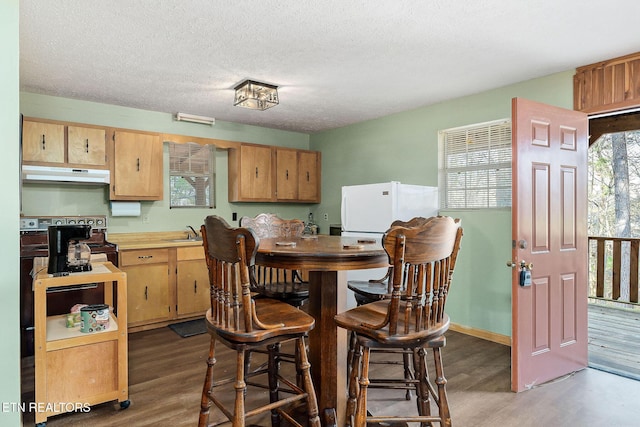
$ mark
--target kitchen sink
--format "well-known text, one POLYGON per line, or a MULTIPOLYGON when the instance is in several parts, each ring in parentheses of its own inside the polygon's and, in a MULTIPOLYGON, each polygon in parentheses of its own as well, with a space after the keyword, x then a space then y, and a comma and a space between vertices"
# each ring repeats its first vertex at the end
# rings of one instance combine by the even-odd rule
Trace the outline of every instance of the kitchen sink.
POLYGON ((203 239, 199 237, 194 239, 193 238, 189 239, 188 238, 178 239, 171 239, 167 241, 172 242, 178 243, 181 242, 201 242, 202 240, 203 239))

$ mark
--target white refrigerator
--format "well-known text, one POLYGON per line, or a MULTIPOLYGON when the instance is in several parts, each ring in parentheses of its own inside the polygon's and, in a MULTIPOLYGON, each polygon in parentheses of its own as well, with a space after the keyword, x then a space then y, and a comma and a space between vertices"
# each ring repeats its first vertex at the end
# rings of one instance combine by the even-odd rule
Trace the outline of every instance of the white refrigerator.
MULTIPOLYGON (((341 218, 342 236, 358 239, 375 239, 380 243, 383 234, 395 220, 407 221, 415 217, 429 217, 437 215, 439 207, 438 188, 434 187, 402 184, 396 181, 382 183, 347 186, 342 186, 341 218)), ((347 276, 348 280, 366 280, 383 277, 387 269, 381 269, 372 269, 348 271, 347 276)), ((355 306, 355 300, 349 295, 348 303, 350 307, 355 306)))

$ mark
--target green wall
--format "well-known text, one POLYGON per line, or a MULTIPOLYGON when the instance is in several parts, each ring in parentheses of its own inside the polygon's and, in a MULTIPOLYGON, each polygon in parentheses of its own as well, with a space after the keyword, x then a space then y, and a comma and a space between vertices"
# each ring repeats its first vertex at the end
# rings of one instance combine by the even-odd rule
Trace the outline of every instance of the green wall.
MULTIPOLYGON (((228 203, 228 183, 227 150, 218 150, 216 154, 216 209, 169 209, 168 193, 169 189, 168 178, 164 176, 164 187, 165 201, 141 202, 141 217, 110 217, 108 186, 60 185, 25 183, 23 188, 22 211, 24 215, 108 215, 108 229, 112 233, 186 230, 188 224, 198 229, 206 215, 218 214, 232 224, 232 212, 238 213, 238 217, 265 212, 279 213, 281 217, 306 219, 313 205, 303 204, 276 204, 228 203), (150 218, 148 223, 143 223, 143 216, 150 218)), ((166 133, 305 149, 309 149, 309 135, 305 134, 218 121, 212 126, 175 121, 170 114, 22 92, 20 96, 20 111, 24 116, 166 133)), ((164 170, 168 171, 168 145, 164 145, 164 170)))
MULTIPOLYGON (((327 230, 328 224, 340 222, 341 186, 346 185, 381 182, 393 180, 408 184, 438 186, 438 130, 511 117, 511 98, 520 97, 572 109, 573 70, 549 76, 361 123, 312 135, 310 149, 322 151, 322 203, 314 208, 321 228, 327 230), (324 213, 328 213, 329 221, 323 221, 324 213)), ((511 210, 497 210, 446 211, 442 214, 461 218, 465 232, 452 290, 447 305, 452 322, 508 336, 511 332, 511 270, 504 265, 511 255, 511 210)))
POLYGON ((19 243, 18 239, 19 225, 18 221, 19 207, 19 154, 17 141, 19 140, 19 18, 19 0, 5 0, 0 3, 0 48, 2 59, 0 63, 0 128, 2 155, 0 159, 0 179, 3 183, 4 188, 0 213, 0 235, 2 239, 0 254, 0 314, 0 379, 0 426, 21 426, 21 416, 14 405, 20 402, 20 339, 19 286, 19 243))

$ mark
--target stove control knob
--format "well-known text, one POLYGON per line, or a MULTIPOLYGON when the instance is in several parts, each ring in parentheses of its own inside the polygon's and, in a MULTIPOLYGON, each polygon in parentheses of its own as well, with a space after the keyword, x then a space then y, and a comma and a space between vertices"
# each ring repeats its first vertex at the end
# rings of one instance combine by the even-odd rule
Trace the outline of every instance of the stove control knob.
POLYGON ((64 224, 64 221, 60 219, 56 219, 58 220, 55 220, 55 224, 57 225, 61 225, 64 224))
POLYGON ((76 220, 72 219, 69 219, 68 222, 68 224, 76 224, 76 220))
POLYGON ((94 224, 94 220, 92 219, 87 219, 86 222, 87 224, 92 225, 94 224))

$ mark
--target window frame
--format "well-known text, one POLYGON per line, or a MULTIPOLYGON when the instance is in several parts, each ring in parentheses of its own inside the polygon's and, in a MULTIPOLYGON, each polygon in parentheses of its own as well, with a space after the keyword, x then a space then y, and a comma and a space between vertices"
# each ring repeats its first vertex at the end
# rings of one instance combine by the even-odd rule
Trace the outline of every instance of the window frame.
POLYGON ((512 199, 512 128, 510 118, 501 119, 441 130, 438 133, 438 164, 440 205, 442 210, 476 210, 480 209, 501 210, 511 209, 512 199), (459 140, 454 142, 455 138, 464 137, 465 149, 470 145, 470 135, 475 136, 483 132, 487 134, 486 141, 475 142, 479 144, 475 150, 460 150, 461 144, 459 140), (452 173, 465 174, 463 185, 455 184, 448 178, 452 173), (470 178, 474 175, 481 175, 486 172, 485 185, 470 182, 470 178), (483 163, 479 160, 482 156, 469 157, 470 152, 485 152, 484 156, 487 160, 483 163), (452 199, 454 190, 464 194, 458 200, 457 205, 452 199), (469 200, 469 194, 477 194, 486 193, 478 198, 475 203, 469 200), (458 165, 451 166, 452 157, 459 154, 457 161, 458 165), (492 138, 492 132, 497 132, 499 137, 492 138), (508 175, 508 185, 504 185, 506 180, 505 175, 508 175), (478 201, 484 197, 484 203, 478 203, 478 201))
MULTIPOLYGON (((216 147, 211 144, 202 144, 195 142, 189 142, 181 143, 168 141, 169 161, 169 172, 168 176, 169 194, 169 209, 199 208, 212 209, 216 208, 216 153, 216 147), (184 205, 174 204, 173 181, 173 177, 182 178, 186 177, 201 178, 208 178, 208 183, 209 199, 207 204, 195 205, 184 205), (209 150, 208 167, 208 173, 202 173, 191 170, 191 163, 188 171, 172 169, 174 158, 174 148, 179 146, 184 147, 192 147, 197 146, 199 151, 206 147, 209 150)), ((193 153, 189 150, 187 159, 191 162, 191 157, 193 153)))

